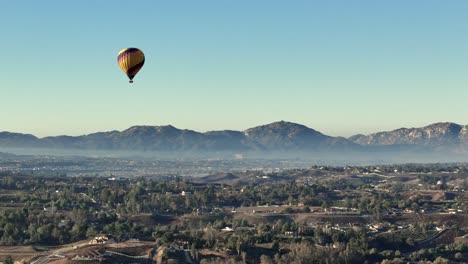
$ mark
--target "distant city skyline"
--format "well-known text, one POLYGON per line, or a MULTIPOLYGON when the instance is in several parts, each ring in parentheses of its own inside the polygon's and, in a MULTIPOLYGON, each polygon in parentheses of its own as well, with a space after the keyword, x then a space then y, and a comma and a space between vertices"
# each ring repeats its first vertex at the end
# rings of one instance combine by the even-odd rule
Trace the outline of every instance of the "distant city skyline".
POLYGON ((468 34, 468 2, 459 0, 449 1, 344 1, 214 1, 141 1, 137 4, 120 1, 107 2, 86 0, 77 2, 52 1, 6 1, 2 6, 0 47, 3 61, 0 65, 1 87, 0 131, 30 133, 37 136, 80 135, 101 131, 122 130, 135 125, 172 125, 178 128, 202 131, 228 129, 241 130, 282 120, 303 124, 328 135, 348 136, 407 127, 420 127, 439 122, 453 122, 468 126, 468 34), (124 47, 138 47, 146 53, 145 65, 131 85, 117 65, 117 53, 124 47))

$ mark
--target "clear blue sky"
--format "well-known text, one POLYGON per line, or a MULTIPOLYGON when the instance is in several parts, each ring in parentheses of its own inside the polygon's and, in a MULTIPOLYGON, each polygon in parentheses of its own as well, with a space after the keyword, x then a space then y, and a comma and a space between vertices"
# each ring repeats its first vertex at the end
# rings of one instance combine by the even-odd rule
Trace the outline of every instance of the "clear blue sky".
POLYGON ((185 1, 100 1, 96 0, 64 1, 18 1, 1 2, 0 28, 2 59, 0 64, 1 92, 0 130, 30 133, 40 136, 65 134, 76 135, 100 131, 121 130, 133 125, 171 125, 201 131, 221 129, 244 129, 257 125, 282 120, 301 123, 327 134, 346 136, 402 127, 421 126, 440 121, 450 121, 468 125, 468 1, 397 0, 393 1, 358 0, 324 1, 237 0, 185 1), (146 63, 131 86, 117 65, 116 55, 123 47, 138 47, 146 53, 146 63))

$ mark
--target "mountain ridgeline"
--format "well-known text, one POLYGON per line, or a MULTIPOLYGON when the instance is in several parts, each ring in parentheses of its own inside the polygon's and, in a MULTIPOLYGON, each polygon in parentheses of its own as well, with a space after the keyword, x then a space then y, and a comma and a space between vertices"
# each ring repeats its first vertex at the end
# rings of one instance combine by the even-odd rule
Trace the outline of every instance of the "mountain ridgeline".
POLYGON ((432 146, 450 146, 454 147, 461 146, 468 144, 468 125, 464 126, 453 123, 436 123, 420 128, 402 128, 387 132, 381 132, 368 135, 356 135, 349 138, 352 141, 361 145, 374 145, 385 146, 392 145, 409 145, 432 146))
POLYGON ((62 136, 38 138, 32 135, 6 132, 0 132, 0 148, 38 148, 57 149, 144 151, 181 152, 210 152, 214 151, 236 153, 260 152, 267 153, 286 153, 290 152, 305 153, 347 153, 351 152, 368 153, 374 153, 384 151, 422 151, 427 153, 428 150, 441 152, 448 151, 458 153, 468 153, 468 127, 452 123, 438 123, 420 128, 403 128, 387 132, 383 132, 367 135, 356 135, 349 138, 327 136, 303 125, 282 121, 259 126, 242 131, 224 130, 201 133, 192 130, 180 129, 170 126, 134 126, 122 131, 101 132, 80 136, 62 136))
POLYGON ((236 151, 261 150, 314 150, 352 148, 358 145, 344 138, 327 136, 317 131, 302 125, 282 121, 252 128, 245 131, 239 131, 225 130, 202 133, 191 130, 181 130, 170 125, 166 126, 134 126, 122 131, 101 132, 80 136, 61 136, 40 138, 30 135, 6 132, 0 133, 0 146, 7 147, 63 148, 78 149, 130 150, 155 151, 236 151))

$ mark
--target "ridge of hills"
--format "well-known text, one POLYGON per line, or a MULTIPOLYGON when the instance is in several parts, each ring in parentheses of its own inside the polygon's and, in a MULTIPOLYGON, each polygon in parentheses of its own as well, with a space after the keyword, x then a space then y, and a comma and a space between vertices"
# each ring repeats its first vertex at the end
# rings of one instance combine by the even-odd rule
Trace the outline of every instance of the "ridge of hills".
POLYGON ((259 150, 294 150, 313 149, 317 150, 330 147, 349 146, 359 146, 344 138, 327 136, 317 131, 302 125, 288 122, 282 121, 252 128, 242 131, 225 130, 217 131, 211 131, 203 133, 186 129, 179 129, 170 125, 164 126, 134 126, 122 131, 99 132, 80 136, 61 136, 38 138, 29 134, 5 132, 0 132, 0 146, 7 147, 63 148, 78 149, 134 150, 153 151, 236 151, 259 150))
POLYGON ((420 128, 402 128, 390 131, 374 133, 369 135, 355 135, 349 138, 352 142, 362 145, 374 145, 378 146, 393 145, 433 145, 431 146, 468 144, 468 125, 463 126, 458 124, 447 122, 442 122, 440 123, 436 123, 420 128))
POLYGON ((267 152, 282 151, 317 152, 366 151, 384 150, 385 149, 398 150, 410 148, 425 149, 429 148, 439 150, 448 148, 466 152, 468 148, 468 126, 451 123, 436 123, 420 128, 402 128, 391 131, 381 132, 365 135, 355 135, 348 138, 328 136, 304 125, 282 121, 258 126, 242 131, 229 130, 211 131, 203 133, 186 129, 179 129, 171 125, 163 126, 134 126, 122 131, 99 132, 80 136, 59 136, 39 138, 29 134, 5 132, 0 132, 0 147, 15 148, 38 148, 61 149, 102 150, 155 151, 162 151, 166 152, 175 151, 195 152, 212 151, 238 152, 259 151, 267 152))

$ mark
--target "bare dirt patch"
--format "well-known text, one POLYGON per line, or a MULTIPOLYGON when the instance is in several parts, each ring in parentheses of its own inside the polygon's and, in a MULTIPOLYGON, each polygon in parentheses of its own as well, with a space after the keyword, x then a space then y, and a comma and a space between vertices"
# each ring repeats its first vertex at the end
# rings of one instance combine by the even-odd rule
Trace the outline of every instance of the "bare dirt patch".
POLYGON ((1 246, 0 249, 0 255, 5 254, 13 253, 30 254, 34 254, 39 252, 32 246, 1 246))
POLYGON ((151 242, 123 242, 125 243, 111 244, 107 245, 107 250, 118 252, 126 255, 135 256, 139 256, 146 255, 150 254, 153 249, 155 243, 151 242))
POLYGON ((205 257, 213 257, 228 258, 228 256, 227 254, 215 251, 206 249, 204 249, 199 251, 199 254, 205 257))

